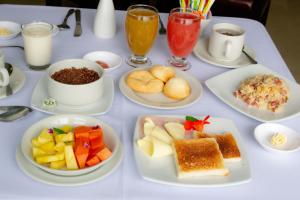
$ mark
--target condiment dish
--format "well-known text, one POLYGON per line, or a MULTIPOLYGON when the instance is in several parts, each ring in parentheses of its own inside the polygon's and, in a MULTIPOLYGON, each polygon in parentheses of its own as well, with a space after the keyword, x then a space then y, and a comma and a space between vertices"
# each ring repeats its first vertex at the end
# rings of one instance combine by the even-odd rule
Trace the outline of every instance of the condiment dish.
POLYGON ((91 52, 83 56, 83 59, 92 61, 97 63, 97 61, 100 62, 99 61, 109 66, 101 65, 99 62, 98 66, 99 65, 103 67, 105 71, 111 71, 121 66, 122 62, 122 57, 114 53, 107 51, 93 51, 95 52, 91 52))
POLYGON ((11 39, 15 37, 21 32, 21 28, 20 24, 10 21, 0 21, 0 27, 3 28, 7 29, 10 33, 11 34, 5 35, 0 35, 0 39, 5 40, 11 39))
POLYGON ((265 123, 261 124, 255 128, 254 133, 255 138, 260 145, 266 150, 273 153, 289 153, 294 152, 300 149, 300 134, 298 133, 294 130, 286 126, 274 123, 265 123), (285 135, 287 139, 286 143, 281 145, 272 145, 271 140, 273 136, 278 133, 280 133, 285 135))

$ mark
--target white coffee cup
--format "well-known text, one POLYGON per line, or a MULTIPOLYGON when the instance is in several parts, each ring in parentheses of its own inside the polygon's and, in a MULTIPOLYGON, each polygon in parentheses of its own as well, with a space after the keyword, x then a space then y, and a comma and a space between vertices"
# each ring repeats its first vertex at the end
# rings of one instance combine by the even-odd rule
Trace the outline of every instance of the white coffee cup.
POLYGON ((214 24, 209 40, 208 47, 208 51, 210 55, 218 59, 231 61, 236 59, 240 57, 244 45, 245 31, 239 26, 233 24, 225 23, 214 24))
POLYGON ((3 54, 0 50, 0 86, 7 86, 9 83, 9 74, 6 68, 5 67, 4 55, 3 54))

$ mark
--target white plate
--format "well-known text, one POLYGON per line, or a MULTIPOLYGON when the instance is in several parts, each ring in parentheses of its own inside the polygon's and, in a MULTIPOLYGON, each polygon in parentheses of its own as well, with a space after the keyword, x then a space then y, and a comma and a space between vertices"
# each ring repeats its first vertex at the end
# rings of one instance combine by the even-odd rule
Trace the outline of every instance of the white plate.
POLYGON ((181 71, 176 69, 176 77, 180 77, 186 80, 190 84, 191 90, 191 94, 186 98, 182 100, 174 100, 167 97, 162 93, 152 94, 146 94, 133 91, 130 87, 127 86, 126 82, 126 78, 130 72, 140 70, 146 70, 149 68, 138 68, 140 69, 135 69, 126 73, 120 78, 119 85, 120 89, 124 96, 125 96, 130 100, 136 103, 147 107, 159 109, 177 109, 186 107, 191 105, 197 101, 201 96, 203 92, 203 90, 200 82, 195 78, 191 75, 186 72, 181 71))
MULTIPOLYGON (((208 120, 212 123, 205 126, 205 131, 211 133, 221 133, 225 131, 231 132, 235 138, 239 147, 242 159, 240 162, 225 162, 225 167, 229 168, 230 174, 227 176, 208 176, 191 179, 178 179, 176 175, 176 169, 174 160, 173 155, 160 158, 151 158, 144 153, 139 148, 136 143, 137 139, 139 139, 142 129, 142 121, 145 116, 140 116, 137 120, 133 139, 135 159, 140 175, 146 180, 158 183, 178 186, 195 187, 215 187, 228 186, 240 184, 245 183, 250 181, 251 179, 250 167, 248 162, 246 153, 238 131, 234 124, 231 120, 220 118, 211 118, 208 120)), ((157 116, 151 116, 154 117, 179 118, 184 119, 185 116, 165 115, 157 116)))
POLYGON ((83 116, 77 115, 56 115, 41 120, 37 122, 28 128, 22 137, 21 146, 22 153, 29 162, 36 167, 43 169, 43 170, 56 175, 69 176, 75 176, 85 174, 90 172, 108 163, 116 156, 116 152, 119 148, 120 142, 119 138, 116 132, 107 124, 98 119, 82 115, 83 116), (74 126, 82 125, 93 126, 100 125, 103 131, 104 142, 108 148, 112 151, 112 156, 108 159, 96 165, 89 167, 81 169, 75 170, 60 170, 52 169, 43 165, 38 164, 34 159, 32 155, 32 139, 37 136, 43 129, 47 128, 60 127, 65 125, 69 125, 74 126))
POLYGON ((122 57, 114 53, 106 51, 93 51, 95 52, 91 52, 83 56, 83 59, 89 60, 94 62, 98 60, 101 61, 106 62, 104 63, 108 64, 109 68, 104 68, 105 71, 111 71, 121 66, 122 62, 122 57))
POLYGON ((44 112, 50 114, 72 114, 95 115, 100 115, 105 113, 108 111, 112 104, 114 95, 114 83, 112 77, 106 76, 102 77, 104 78, 104 93, 102 97, 97 102, 89 104, 82 106, 73 106, 61 104, 57 103, 57 106, 52 108, 47 108, 43 107, 42 103, 44 99, 48 98, 47 85, 47 80, 46 76, 45 76, 40 79, 33 92, 31 100, 31 107, 42 112, 44 112))
MULTIPOLYGON (((213 57, 208 53, 208 38, 203 38, 198 41, 193 50, 194 54, 201 60, 203 60, 203 61, 216 66, 228 68, 237 68, 246 66, 252 64, 248 58, 242 53, 240 57, 238 59, 231 61, 220 60, 213 57)), ((255 54, 253 50, 246 46, 245 45, 245 50, 249 55, 255 59, 255 54)))
POLYGON ((257 141, 262 147, 268 151, 278 153, 289 153, 294 152, 300 149, 300 134, 293 130, 285 126, 279 124, 271 123, 265 123, 256 127, 254 131, 254 134, 257 141), (280 133, 285 134, 287 138, 287 142, 284 145, 280 146, 274 146, 270 143, 272 136, 277 133, 280 133))
POLYGON ((260 64, 255 65, 250 65, 246 67, 235 69, 214 77, 206 81, 205 83, 210 90, 218 97, 227 104, 236 110, 252 118, 263 122, 280 121, 288 119, 299 115, 300 111, 300 87, 297 83, 293 82, 260 64), (283 105, 282 109, 275 113, 267 110, 260 110, 254 107, 249 106, 241 100, 237 98, 232 93, 237 89, 241 82, 248 78, 258 74, 271 74, 285 80, 290 92, 289 99, 287 103, 283 105))
MULTIPOLYGON (((26 78, 25 74, 18 68, 15 66, 13 66, 13 71, 9 79, 11 89, 12 87, 13 94, 17 93, 24 85, 26 78)), ((6 98, 6 87, 1 87, 0 85, 0 99, 6 98)))
POLYGON ((116 155, 110 162, 103 166, 87 174, 83 175, 76 176, 70 177, 60 176, 49 173, 32 165, 24 156, 21 151, 21 147, 17 147, 16 156, 17 163, 22 172, 23 172, 32 179, 46 184, 58 186, 71 186, 69 187, 84 185, 96 182, 105 178, 111 174, 117 169, 121 162, 123 158, 123 150, 121 145, 118 151, 117 149, 116 155))
POLYGON ((17 23, 10 21, 0 21, 0 27, 2 28, 6 28, 12 33, 6 36, 0 36, 0 39, 5 40, 11 39, 17 36, 21 31, 21 25, 17 23))

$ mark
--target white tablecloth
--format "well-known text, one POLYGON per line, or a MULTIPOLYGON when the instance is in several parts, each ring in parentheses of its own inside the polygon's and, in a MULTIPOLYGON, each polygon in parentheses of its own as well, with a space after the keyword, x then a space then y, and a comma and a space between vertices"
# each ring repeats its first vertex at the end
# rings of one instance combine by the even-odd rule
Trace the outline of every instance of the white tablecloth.
MULTIPOLYGON (((124 145, 125 157, 122 164, 116 172, 103 180, 89 185, 77 187, 56 187, 36 182, 21 172, 16 163, 15 152, 24 131, 32 124, 48 115, 36 111, 24 119, 10 123, 0 123, 0 199, 93 199, 221 199, 279 199, 299 199, 300 171, 300 158, 299 153, 287 155, 276 155, 265 151, 257 144, 253 136, 253 129, 260 123, 243 115, 226 105, 212 94, 204 85, 204 94, 200 100, 192 106, 184 109, 165 111, 146 108, 133 103, 121 95, 118 86, 118 80, 121 75, 132 68, 123 63, 121 68, 108 74, 114 77, 116 86, 114 103, 109 112, 104 115, 97 117, 108 123, 118 131, 124 145), (242 185, 219 188, 192 188, 168 186, 154 183, 143 180, 138 173, 133 155, 132 138, 137 115, 150 114, 181 114, 204 115, 208 114, 212 116, 228 118, 234 121, 241 134, 247 152, 252 174, 252 181, 242 185)), ((96 50, 109 50, 126 57, 130 54, 126 42, 124 34, 124 12, 117 12, 117 24, 118 28, 116 37, 109 40, 102 40, 95 37, 92 31, 95 10, 82 9, 82 15, 83 33, 81 37, 73 38, 73 32, 75 25, 74 15, 68 20, 72 28, 67 31, 63 31, 53 38, 53 62, 69 58, 79 58, 88 52, 96 50)), ((293 79, 286 65, 264 27, 258 22, 246 19, 214 17, 211 23, 222 22, 236 23, 246 29, 246 44, 254 50, 260 63, 266 66, 288 78, 293 79)), ((21 24, 36 20, 45 21, 56 24, 62 22, 68 8, 0 5, 0 20, 8 20, 15 21, 21 24)), ((24 88, 16 94, 0 101, 0 105, 30 105, 31 95, 34 87, 44 72, 30 71, 26 66, 23 51, 15 48, 6 48, 4 51, 6 60, 24 71, 27 78, 24 88)), ((210 65, 198 60, 195 56, 191 55, 188 60, 192 63, 192 68, 189 72, 196 76, 203 84, 204 80, 229 70, 210 65)), ((165 63, 169 56, 165 35, 159 35, 155 44, 149 55, 154 63, 165 63)), ((281 123, 299 131, 300 116, 281 123)), ((5 41, 0 41, 0 45, 11 44, 22 44, 22 39, 19 35, 16 39, 5 41)), ((165 25, 167 15, 162 15, 165 25)))

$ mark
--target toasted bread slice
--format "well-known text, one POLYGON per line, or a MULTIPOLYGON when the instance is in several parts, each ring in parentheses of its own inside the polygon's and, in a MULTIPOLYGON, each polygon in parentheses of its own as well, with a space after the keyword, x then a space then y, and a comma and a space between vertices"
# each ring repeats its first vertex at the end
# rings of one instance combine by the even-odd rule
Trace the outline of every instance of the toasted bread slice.
POLYGON ((173 145, 174 150, 175 160, 177 171, 177 177, 182 178, 195 177, 209 175, 220 175, 224 176, 229 174, 229 170, 224 167, 224 161, 221 152, 217 143, 214 138, 205 138, 201 139, 192 139, 174 140, 173 145))
POLYGON ((241 155, 237 144, 235 139, 232 134, 233 133, 227 132, 226 132, 223 134, 208 134, 199 132, 196 134, 197 138, 215 138, 218 144, 223 156, 226 162, 227 161, 240 161, 241 159, 241 155))

